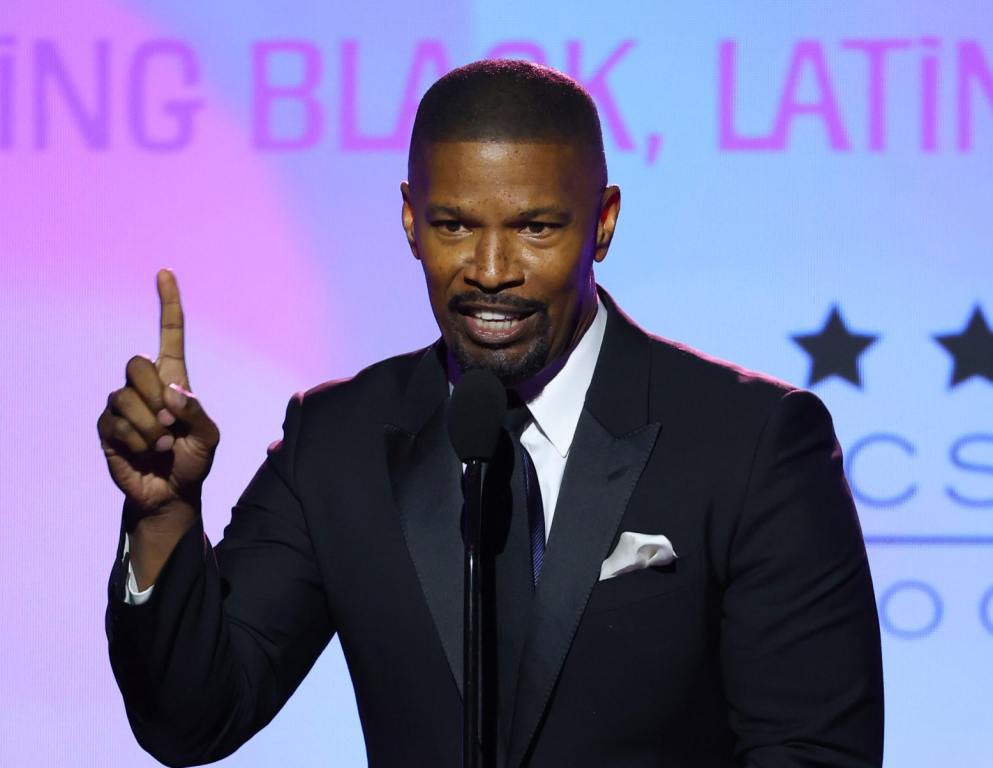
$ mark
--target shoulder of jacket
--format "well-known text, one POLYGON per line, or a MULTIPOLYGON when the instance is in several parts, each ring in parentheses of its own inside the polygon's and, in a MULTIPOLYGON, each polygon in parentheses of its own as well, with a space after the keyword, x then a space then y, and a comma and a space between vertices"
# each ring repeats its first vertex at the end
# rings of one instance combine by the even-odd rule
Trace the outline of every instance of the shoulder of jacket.
POLYGON ((371 364, 350 377, 324 381, 306 390, 299 391, 294 395, 309 412, 366 407, 374 403, 389 403, 402 393, 418 362, 429 348, 420 349, 390 357, 371 364))
POLYGON ((763 422, 788 394, 804 390, 799 386, 776 377, 709 354, 684 343, 650 334, 652 354, 652 374, 654 389, 670 402, 679 402, 684 407, 688 405, 720 410, 728 409, 740 414, 750 413, 763 422))

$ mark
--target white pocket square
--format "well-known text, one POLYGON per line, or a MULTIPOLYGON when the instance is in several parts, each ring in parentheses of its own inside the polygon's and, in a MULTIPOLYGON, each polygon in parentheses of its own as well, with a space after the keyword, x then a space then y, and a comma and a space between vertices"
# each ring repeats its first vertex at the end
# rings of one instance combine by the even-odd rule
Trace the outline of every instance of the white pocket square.
POLYGON ((663 535, 653 535, 626 531, 621 534, 614 550, 602 564, 599 580, 601 581, 648 567, 666 565, 674 561, 677 556, 669 539, 663 535))

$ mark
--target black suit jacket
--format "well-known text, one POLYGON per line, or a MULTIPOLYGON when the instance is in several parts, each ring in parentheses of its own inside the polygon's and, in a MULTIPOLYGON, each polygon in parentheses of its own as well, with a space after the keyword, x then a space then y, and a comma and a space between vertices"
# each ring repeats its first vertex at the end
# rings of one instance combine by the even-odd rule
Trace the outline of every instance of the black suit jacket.
MULTIPOLYGON (((565 470, 539 586, 521 613, 522 643, 499 758, 511 766, 877 766, 881 764, 883 703, 878 622, 864 545, 829 413, 814 395, 644 333, 601 292, 609 313, 605 337, 565 470), (598 582, 600 566, 624 530, 668 536, 679 556, 675 563, 598 582)), ((274 717, 337 631, 355 688, 370 766, 457 766, 459 759, 462 581, 460 465, 448 442, 443 419, 448 390, 441 342, 424 350, 378 363, 346 381, 325 384, 289 400, 283 432, 234 508, 222 541, 213 548, 198 523, 184 536, 165 565, 147 604, 131 607, 120 601, 126 573, 120 550, 111 574, 106 625, 112 666, 138 743, 167 765, 200 764, 230 754, 274 717)))

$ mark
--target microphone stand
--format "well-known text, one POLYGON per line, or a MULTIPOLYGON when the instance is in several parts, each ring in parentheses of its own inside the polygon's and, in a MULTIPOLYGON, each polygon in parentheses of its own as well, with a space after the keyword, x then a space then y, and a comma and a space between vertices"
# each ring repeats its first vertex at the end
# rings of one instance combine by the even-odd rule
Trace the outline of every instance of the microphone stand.
MULTIPOLYGON (((491 372, 481 368, 466 371, 454 386, 447 410, 448 432, 454 451, 465 465, 462 488, 464 501, 462 527, 464 550, 462 721, 462 768, 480 768, 485 756, 482 741, 483 731, 483 699, 481 667, 482 647, 482 563, 481 540, 483 484, 488 462, 495 454, 506 409, 507 394, 499 379, 491 372)), ((486 751, 492 748, 487 742, 486 751)))
POLYGON ((463 722, 462 727, 463 743, 462 768, 479 768, 481 761, 481 684, 480 669, 481 647, 481 566, 480 544, 482 489, 485 463, 477 458, 467 461, 464 477, 464 520, 463 535, 465 548, 464 554, 463 657, 463 722))

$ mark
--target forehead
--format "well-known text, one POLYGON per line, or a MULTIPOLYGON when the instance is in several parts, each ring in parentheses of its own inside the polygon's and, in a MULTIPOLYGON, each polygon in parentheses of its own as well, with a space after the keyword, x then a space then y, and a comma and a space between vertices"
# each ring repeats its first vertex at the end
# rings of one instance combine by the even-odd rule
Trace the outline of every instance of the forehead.
POLYGON ((506 201, 536 203, 554 200, 565 202, 576 196, 587 197, 595 182, 586 154, 573 144, 563 143, 500 141, 454 141, 427 144, 417 155, 416 181, 411 181, 414 194, 432 202, 440 202, 439 198, 462 203, 506 201))

